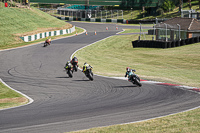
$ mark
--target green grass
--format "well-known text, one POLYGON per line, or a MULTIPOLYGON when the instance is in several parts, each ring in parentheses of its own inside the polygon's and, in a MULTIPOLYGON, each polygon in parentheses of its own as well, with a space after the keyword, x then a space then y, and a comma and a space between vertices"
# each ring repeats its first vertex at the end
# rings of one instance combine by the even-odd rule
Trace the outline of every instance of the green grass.
MULTIPOLYGON (((12 48, 19 47, 27 45, 29 45, 37 43, 44 42, 45 40, 45 38, 41 38, 43 39, 34 40, 36 41, 27 42, 23 42, 23 41, 20 43, 10 44, 1 46, 0 49, 7 49, 12 48)), ((63 35, 55 36, 51 36, 52 41, 54 39, 56 39, 69 36, 76 34, 75 32, 72 33, 63 35)), ((82 33, 84 30, 80 28, 76 27, 75 28, 77 33, 82 33)))
POLYGON ((20 8, 0 8, 0 19, 1 17, 0 24, 0 48, 11 45, 20 43, 24 43, 23 42, 20 38, 19 40, 19 35, 34 33, 33 31, 35 31, 35 33, 49 29, 55 28, 70 27, 70 24, 66 24, 66 22, 59 20, 35 8, 28 9, 20 8))
POLYGON ((27 103, 29 101, 20 94, 15 92, 16 91, 12 90, 6 86, 1 82, 0 83, 0 109, 11 107, 16 106, 22 105, 27 103), (6 99, 7 99, 6 101, 2 101, 6 99))
POLYGON ((161 118, 149 120, 147 121, 130 124, 119 125, 115 125, 106 127, 102 127, 94 128, 86 130, 81 131, 71 132, 69 133, 199 133, 200 131, 199 126, 200 128, 200 120, 199 122, 200 114, 200 109, 196 109, 196 110, 186 112, 177 114, 175 115, 168 116, 161 118))
MULTIPOLYGON (((125 20, 136 19, 149 19, 162 18, 166 18, 181 17, 181 14, 179 12, 179 7, 176 7, 173 11, 167 12, 166 11, 163 15, 153 16, 147 16, 143 15, 146 13, 141 10, 132 10, 132 11, 130 10, 124 11, 123 17, 125 20)), ((200 1, 197 0, 195 0, 191 2, 192 6, 192 10, 193 9, 199 12, 200 11, 198 2, 200 1)), ((188 2, 184 2, 183 7, 182 9, 185 10, 190 10, 189 7, 189 6, 188 2)))
MULTIPOLYGON (((140 33, 140 29, 123 29, 126 31, 120 32, 120 34, 129 33, 140 33)), ((141 29, 141 34, 145 33, 143 32, 148 32, 149 29, 143 29, 142 31, 141 29)))
POLYGON ((1 82, 0 83, 0 99, 8 98, 21 97, 23 96, 17 93, 14 93, 16 92, 10 89, 1 82))
MULTIPOLYGON (((79 59, 80 64, 83 64, 85 61, 92 65, 94 69, 93 68, 94 73, 101 75, 113 76, 117 76, 122 77, 125 73, 125 68, 129 66, 130 67, 136 69, 136 73, 143 79, 153 80, 184 85, 192 86, 196 87, 200 87, 200 55, 199 51, 200 47, 199 43, 180 47, 166 49, 144 48, 133 48, 131 42, 137 39, 139 35, 126 35, 124 36, 113 36, 109 38, 96 43, 79 51, 75 54, 79 59)), ((152 36, 148 36, 144 36, 148 39, 152 39, 152 36)))

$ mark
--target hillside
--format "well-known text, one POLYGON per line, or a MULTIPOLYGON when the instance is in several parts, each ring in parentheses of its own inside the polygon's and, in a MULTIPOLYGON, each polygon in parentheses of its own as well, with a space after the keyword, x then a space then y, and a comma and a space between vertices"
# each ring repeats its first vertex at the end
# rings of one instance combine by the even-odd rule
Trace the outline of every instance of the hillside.
POLYGON ((22 43, 23 41, 18 37, 21 36, 30 35, 34 33, 40 33, 46 31, 56 30, 61 29, 67 29, 72 27, 72 25, 65 22, 57 19, 33 7, 31 9, 21 8, 6 8, 2 7, 4 8, 0 8, 0 49, 2 49, 2 47, 18 43, 22 43))
MULTIPOLYGON (((142 9, 140 10, 134 10, 134 8, 131 12, 131 10, 125 10, 123 16, 124 19, 128 20, 132 19, 137 20, 150 19, 161 18, 159 19, 164 18, 169 18, 178 17, 176 16, 180 17, 182 15, 179 12, 179 7, 177 6, 178 7, 174 7, 173 10, 169 11, 170 12, 165 12, 161 15, 155 15, 151 16, 147 15, 145 11, 142 11, 142 9)), ((198 0, 195 0, 191 1, 191 7, 192 9, 198 11, 199 13, 200 9, 199 6, 199 2, 198 0)), ((188 2, 184 2, 183 5, 182 9, 185 10, 190 10, 188 2)))

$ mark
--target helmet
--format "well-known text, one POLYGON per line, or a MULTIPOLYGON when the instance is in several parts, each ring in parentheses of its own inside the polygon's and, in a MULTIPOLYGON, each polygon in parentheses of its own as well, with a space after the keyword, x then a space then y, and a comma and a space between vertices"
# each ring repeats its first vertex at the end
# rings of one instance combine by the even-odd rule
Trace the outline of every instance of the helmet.
POLYGON ((85 61, 84 65, 88 64, 86 63, 85 61))
POLYGON ((127 67, 126 70, 129 71, 130 71, 130 67, 127 67))
POLYGON ((67 61, 67 64, 71 62, 69 61, 67 61))
POLYGON ((75 55, 74 58, 77 58, 75 55))

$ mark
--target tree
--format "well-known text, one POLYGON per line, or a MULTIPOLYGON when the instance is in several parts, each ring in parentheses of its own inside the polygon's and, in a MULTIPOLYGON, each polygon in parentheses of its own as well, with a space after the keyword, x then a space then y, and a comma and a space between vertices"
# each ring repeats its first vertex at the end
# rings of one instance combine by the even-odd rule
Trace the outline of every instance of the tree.
POLYGON ((169 11, 174 9, 175 5, 174 4, 171 0, 165 0, 162 6, 163 10, 169 12, 169 11))
MULTIPOLYGON (((182 6, 182 0, 179 0, 179 12, 181 12, 182 6)), ((200 1, 200 0, 199 0, 199 1, 200 1)))
POLYGON ((200 0, 199 1, 199 10, 200 8, 200 0))
POLYGON ((191 4, 191 0, 188 0, 190 11, 192 7, 191 4))

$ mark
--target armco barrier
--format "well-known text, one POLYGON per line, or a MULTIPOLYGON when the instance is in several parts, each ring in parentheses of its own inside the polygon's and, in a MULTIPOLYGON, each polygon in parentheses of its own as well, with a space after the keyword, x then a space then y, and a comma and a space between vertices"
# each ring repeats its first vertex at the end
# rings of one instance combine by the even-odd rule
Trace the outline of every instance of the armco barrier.
POLYGON ((61 30, 52 31, 48 32, 40 33, 33 35, 28 36, 20 37, 23 41, 27 42, 32 41, 43 38, 50 36, 54 36, 66 34, 69 34, 75 31, 75 26, 71 27, 73 28, 61 30))

